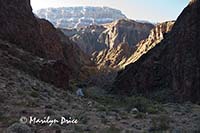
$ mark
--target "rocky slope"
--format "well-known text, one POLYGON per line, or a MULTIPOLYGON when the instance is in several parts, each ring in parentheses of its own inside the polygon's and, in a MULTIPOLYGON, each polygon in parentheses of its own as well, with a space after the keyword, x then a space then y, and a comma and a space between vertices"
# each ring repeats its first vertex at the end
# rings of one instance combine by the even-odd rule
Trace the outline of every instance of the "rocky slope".
POLYGON ((42 9, 35 12, 37 16, 41 17, 39 18, 44 18, 47 20, 48 20, 54 24, 54 26, 61 28, 78 28, 95 24, 102 24, 109 23, 116 20, 126 18, 126 17, 121 11, 114 9, 106 7, 91 7, 87 6, 89 7, 72 7, 54 8, 42 9))
MULTIPOLYGON (((60 32, 49 22, 47 20, 36 18, 32 12, 32 8, 31 8, 29 0, 25 1, 20 1, 11 1, 13 2, 5 1, 0 1, 1 7, 0 12, 1 10, 0 17, 1 17, 0 24, 1 31, 0 32, 0 39, 5 40, 17 45, 18 47, 30 52, 40 57, 50 60, 62 60, 63 63, 67 65, 66 70, 74 74, 69 74, 69 78, 76 78, 80 75, 76 75, 75 72, 80 73, 84 75, 80 70, 89 64, 93 67, 93 62, 88 63, 90 60, 88 56, 83 54, 79 47, 68 39, 63 40, 61 36, 65 36, 60 32), (72 54, 75 56, 76 60, 74 58, 70 59, 72 54), (71 66, 72 63, 75 66, 71 66), (78 59, 81 58, 82 60, 78 59)), ((87 76, 82 76, 85 77, 87 76)))
POLYGON ((131 56, 127 59, 125 63, 123 63, 123 67, 127 66, 128 64, 133 63, 139 59, 142 55, 147 53, 148 51, 154 47, 163 40, 165 36, 166 36, 168 32, 170 32, 174 24, 174 21, 167 21, 169 22, 164 22, 156 25, 155 28, 152 29, 149 36, 148 37, 148 38, 141 41, 137 44, 135 49, 131 56))
MULTIPOLYGON (((96 101, 97 96, 102 96, 98 91, 96 97, 92 91, 88 97, 80 98, 76 96, 73 92, 68 91, 57 88, 38 79, 30 75, 19 69, 14 65, 12 63, 18 64, 23 63, 21 67, 23 69, 26 67, 30 69, 36 68, 31 64, 31 57, 34 64, 37 64, 34 62, 43 62, 37 57, 33 56, 29 53, 17 48, 16 50, 12 44, 2 41, 0 41, 0 93, 0 132, 17 133, 32 133, 36 132, 43 133, 65 132, 69 133, 80 132, 95 132, 99 133, 106 132, 110 132, 114 130, 115 133, 124 132, 134 132, 143 133, 144 131, 149 132, 152 130, 159 130, 160 126, 159 121, 163 121, 168 125, 166 130, 171 131, 188 132, 199 131, 199 118, 200 106, 191 104, 167 104, 162 106, 165 111, 155 114, 143 115, 146 117, 138 117, 140 113, 135 113, 127 111, 126 105, 117 97, 115 98, 111 97, 108 99, 104 93, 104 98, 100 97, 101 101, 96 101), (23 116, 28 117, 33 116, 42 119, 48 115, 52 119, 59 119, 63 115, 66 119, 72 116, 72 119, 78 119, 78 124, 73 124, 65 125, 55 124, 51 126, 47 124, 39 125, 27 124, 27 125, 20 123, 19 120, 23 116), (15 50, 20 55, 12 55, 15 50), (21 54, 23 54, 24 60, 21 60, 21 54), (152 123, 157 123, 156 126, 152 123), (29 64, 32 66, 25 66, 29 64)), ((97 90, 97 87, 92 90, 97 90)))
POLYGON ((200 24, 200 15, 197 13, 200 12, 200 0, 194 0, 186 7, 178 18, 173 27, 171 32, 167 35, 163 41, 157 45, 133 64, 129 65, 122 71, 117 76, 115 84, 118 89, 113 89, 117 92, 121 94, 142 94, 147 96, 151 96, 158 99, 165 99, 174 101, 185 101, 200 102, 200 90, 199 92, 200 84, 200 69, 199 71, 200 65, 199 63, 200 59, 199 44, 200 38, 199 34, 200 24))

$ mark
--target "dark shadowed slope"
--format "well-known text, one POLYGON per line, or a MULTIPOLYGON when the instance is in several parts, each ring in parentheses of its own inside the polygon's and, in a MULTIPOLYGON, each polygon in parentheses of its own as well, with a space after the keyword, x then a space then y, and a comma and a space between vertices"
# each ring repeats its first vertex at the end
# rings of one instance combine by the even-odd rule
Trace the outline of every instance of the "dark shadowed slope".
POLYGON ((193 0, 184 10, 178 18, 172 30, 161 43, 144 55, 136 62, 126 67, 126 69, 120 72, 117 77, 115 83, 116 87, 115 91, 121 94, 142 94, 148 96, 152 95, 158 98, 165 98, 168 100, 177 99, 181 101, 185 101, 189 100, 195 102, 200 102, 200 36, 199 32, 200 28, 200 14, 199 16, 200 8, 200 0, 193 0))

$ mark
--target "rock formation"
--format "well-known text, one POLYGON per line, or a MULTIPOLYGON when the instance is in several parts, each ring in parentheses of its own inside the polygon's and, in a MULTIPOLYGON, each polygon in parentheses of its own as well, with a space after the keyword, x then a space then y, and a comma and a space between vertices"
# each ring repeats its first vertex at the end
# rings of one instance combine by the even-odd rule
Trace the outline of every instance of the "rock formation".
MULTIPOLYGON (((127 65, 134 62, 135 61, 144 54, 152 48, 162 40, 166 34, 170 31, 173 26, 174 22, 172 21, 168 21, 170 22, 166 22, 158 24, 150 31, 150 35, 145 39, 141 41, 134 46, 131 46, 127 43, 123 43, 117 46, 117 48, 113 48, 100 51, 99 53, 97 52, 93 54, 93 58, 95 62, 99 65, 100 68, 105 67, 105 68, 108 67, 119 70, 120 69, 124 68, 127 65)), ((128 39, 131 40, 133 39, 128 39)))
POLYGON ((158 44, 152 49, 147 53, 140 58, 134 63, 127 66, 123 71, 119 72, 115 82, 116 89, 112 90, 116 92, 122 94, 140 94, 157 98, 168 99, 166 100, 186 101, 199 102, 200 100, 200 51, 200 44, 199 46, 200 38, 199 30, 200 28, 200 14, 199 16, 200 8, 200 0, 194 0, 186 7, 178 18, 173 27, 171 32, 166 35, 165 39, 158 44))
MULTIPOLYGON (((80 50, 77 45, 73 44, 69 39, 62 39, 62 35, 51 23, 46 20, 36 18, 32 12, 32 9, 30 5, 30 0, 23 0, 3 1, 1 0, 0 3, 1 6, 0 11, 0 29, 1 27, 0 35, 0 39, 9 43, 15 45, 19 48, 26 51, 31 52, 31 55, 40 57, 48 61, 45 61, 49 63, 46 63, 40 67, 42 72, 43 72, 47 75, 40 76, 36 75, 36 77, 40 77, 44 81, 49 82, 53 84, 58 87, 66 87, 69 79, 68 77, 73 78, 77 78, 81 76, 77 75, 73 75, 68 72, 74 73, 77 72, 82 74, 84 78, 85 77, 84 73, 89 74, 86 72, 81 72, 81 70, 89 64, 91 63, 89 57, 80 50), (75 62, 74 59, 71 55, 75 56, 76 60, 75 62), (83 61, 78 58, 84 59, 88 61, 83 61), (73 62, 75 64, 70 64, 73 62), (63 79, 63 81, 58 81, 63 79), (72 61, 69 59, 72 58, 72 61), (87 62, 87 64, 83 63, 87 62)), ((34 70, 36 74, 41 71, 38 68, 37 72, 34 70)), ((31 67, 29 72, 32 73, 31 67)), ((18 59, 20 60, 21 55, 18 59)))
POLYGON ((172 28, 174 24, 174 21, 169 21, 161 23, 160 23, 155 26, 156 27, 152 29, 149 36, 148 37, 148 38, 141 41, 137 44, 135 49, 131 56, 127 59, 125 63, 123 63, 123 67, 127 66, 128 64, 133 63, 139 59, 142 55, 147 53, 148 51, 154 47, 164 39, 164 35, 165 37, 169 31, 171 31, 172 28))
POLYGON ((86 53, 90 55, 92 55, 92 53, 96 51, 100 51, 107 48, 106 44, 99 39, 99 37, 103 31, 104 31, 107 29, 103 26, 97 25, 93 25, 85 28, 75 29, 60 29, 63 31, 65 35, 69 36, 72 41, 76 42, 81 49, 86 53))
POLYGON ((92 56, 92 60, 97 64, 99 69, 115 70, 114 71, 121 69, 124 64, 131 55, 133 54, 134 48, 128 45, 128 43, 119 43, 117 47, 109 49, 106 49, 99 52, 94 52, 92 56))
POLYGON ((135 46, 138 42, 144 39, 149 35, 150 31, 154 26, 152 24, 146 23, 141 23, 131 20, 126 19, 123 19, 115 21, 114 22, 102 25, 95 25, 89 26, 85 28, 75 29, 77 30, 72 30, 62 29, 62 31, 66 34, 64 35, 70 36, 71 39, 78 44, 81 49, 86 53, 90 54, 91 55, 92 53, 107 49, 116 48, 121 43, 126 43, 131 46, 135 46))
POLYGON ((66 34, 64 35, 70 36, 71 40, 72 40, 77 43, 82 50, 92 56, 92 60, 97 64, 99 68, 103 68, 118 69, 123 65, 132 54, 135 48, 135 45, 140 41, 148 37, 150 30, 154 27, 152 24, 146 23, 141 23, 131 20, 125 19, 121 19, 123 20, 114 21, 114 22, 103 25, 92 25, 85 28, 66 30, 68 29, 62 29, 62 31, 66 34))
POLYGON ((126 17, 121 11, 107 7, 91 7, 87 6, 85 7, 69 7, 53 8, 41 9, 35 12, 38 17, 48 20, 53 23, 55 27, 62 28, 79 28, 92 25, 109 23, 119 19, 125 19, 126 17))

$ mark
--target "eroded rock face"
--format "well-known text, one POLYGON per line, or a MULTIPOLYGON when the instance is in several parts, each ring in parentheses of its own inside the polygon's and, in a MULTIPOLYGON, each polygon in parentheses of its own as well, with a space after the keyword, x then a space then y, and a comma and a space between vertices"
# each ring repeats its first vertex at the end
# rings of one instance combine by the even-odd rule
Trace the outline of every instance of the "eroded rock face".
POLYGON ((123 20, 119 20, 103 25, 95 25, 89 26, 85 28, 81 28, 76 30, 62 30, 66 35, 70 36, 71 39, 78 44, 81 49, 86 53, 91 54, 94 52, 98 52, 102 50, 109 49, 116 47, 121 43, 127 43, 131 46, 135 45, 140 41, 144 39, 149 35, 150 31, 154 26, 152 24, 146 23, 141 23, 131 20, 125 19, 121 19, 123 20))
POLYGON ((158 24, 150 31, 150 35, 145 39, 139 42, 134 46, 131 46, 127 43, 123 43, 119 45, 115 48, 116 47, 109 49, 100 51, 99 53, 97 52, 93 54, 93 58, 98 65, 99 63, 99 67, 109 67, 118 70, 123 68, 129 64, 134 62, 138 59, 144 54, 146 53, 163 39, 166 34, 172 29, 174 22, 172 21, 168 21, 170 22, 166 22, 158 24))
POLYGON ((113 23, 104 25, 106 29, 99 37, 100 42, 103 42, 107 47, 107 49, 101 50, 103 51, 93 53, 92 59, 95 61, 100 69, 104 68, 105 69, 110 69, 117 70, 121 69, 124 64, 127 60, 133 53, 135 49, 137 43, 146 38, 150 32, 150 30, 154 27, 152 24, 144 23, 139 23, 135 21, 131 20, 126 20, 122 19, 114 22, 113 23))
POLYGON ((138 42, 148 37, 149 34, 151 29, 155 27, 151 24, 147 23, 141 23, 131 20, 126 19, 122 19, 117 21, 116 21, 110 24, 106 24, 105 26, 107 29, 101 36, 100 38, 105 39, 104 41, 106 45, 110 48, 114 48, 118 46, 118 44, 123 43, 127 43, 131 46, 135 46, 138 42))
POLYGON ((81 49, 86 53, 90 55, 94 52, 96 51, 100 51, 107 48, 106 44, 99 39, 99 37, 104 30, 105 32, 106 28, 104 26, 96 25, 92 25, 85 28, 75 29, 62 29, 65 35, 69 36, 72 41, 76 42, 81 49))
POLYGON ((120 43, 116 48, 106 49, 99 52, 97 52, 93 53, 92 58, 92 60, 98 64, 98 68, 101 69, 105 69, 109 70, 109 69, 113 70, 117 70, 121 69, 124 64, 127 60, 133 53, 134 52, 134 48, 128 45, 128 43, 120 43))
POLYGON ((156 46, 156 45, 162 41, 167 34, 169 32, 170 32, 174 24, 174 21, 166 21, 168 22, 164 22, 156 25, 155 28, 152 29, 149 36, 148 37, 148 38, 141 41, 137 44, 135 49, 133 53, 126 61, 123 65, 124 68, 127 64, 133 63, 139 59, 142 55, 146 53, 151 49, 156 46))
POLYGON ((190 3, 184 10, 178 18, 171 32, 166 36, 164 40, 134 63, 127 66, 125 70, 121 71, 116 79, 115 85, 117 86, 116 92, 122 94, 142 94, 148 96, 153 96, 158 98, 160 96, 168 100, 185 101, 200 102, 200 62, 200 44, 199 46, 200 38, 199 30, 200 28, 200 15, 198 14, 200 11, 200 1, 197 0, 190 3), (152 94, 157 94, 157 96, 152 94))
POLYGON ((76 30, 70 30, 62 29, 62 30, 65 34, 66 35, 70 36, 71 39, 78 44, 81 49, 90 55, 91 55, 92 59, 98 66, 98 68, 103 69, 101 68, 118 69, 122 67, 123 65, 132 54, 134 50, 137 43, 143 39, 147 38, 148 34, 149 36, 150 31, 154 26, 154 25, 147 23, 141 23, 131 20, 126 19, 122 19, 114 22, 103 25, 95 25, 89 26, 85 28, 81 28, 76 30))

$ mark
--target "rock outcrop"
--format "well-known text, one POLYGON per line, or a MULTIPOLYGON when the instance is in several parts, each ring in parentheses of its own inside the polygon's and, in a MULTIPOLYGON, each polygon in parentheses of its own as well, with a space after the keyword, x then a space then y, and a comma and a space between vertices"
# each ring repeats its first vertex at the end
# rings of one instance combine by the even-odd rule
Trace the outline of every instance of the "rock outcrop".
POLYGON ((53 8, 41 9, 35 12, 38 17, 48 20, 53 23, 55 27, 62 28, 79 28, 92 25, 102 24, 109 23, 116 20, 120 19, 124 19, 127 17, 119 10, 114 9, 107 7, 90 7, 88 6, 84 7, 69 7, 53 8))
POLYGON ((165 38, 162 42, 158 44, 134 63, 127 66, 123 71, 119 72, 115 82, 115 87, 114 91, 121 94, 140 94, 156 98, 160 98, 168 100, 177 101, 185 101, 200 102, 200 52, 200 44, 199 46, 200 38, 199 30, 200 28, 200 14, 199 16, 200 8, 200 0, 193 0, 183 11, 173 26, 172 31, 167 34, 165 38))

